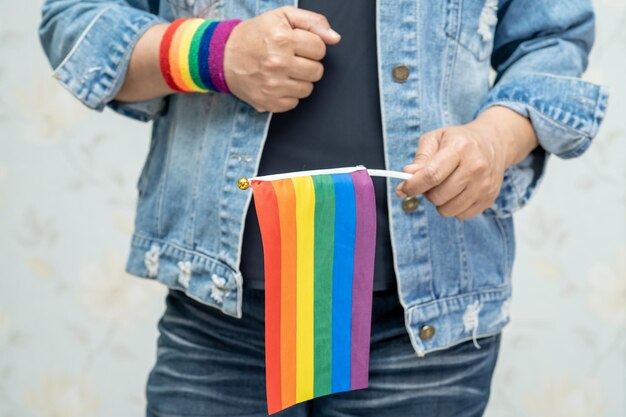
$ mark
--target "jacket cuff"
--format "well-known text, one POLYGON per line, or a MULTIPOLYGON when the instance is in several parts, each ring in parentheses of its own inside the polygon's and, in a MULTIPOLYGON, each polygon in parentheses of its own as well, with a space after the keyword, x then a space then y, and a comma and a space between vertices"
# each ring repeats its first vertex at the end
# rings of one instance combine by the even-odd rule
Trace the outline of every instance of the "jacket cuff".
POLYGON ((607 88, 576 78, 541 74, 518 77, 495 85, 488 94, 477 114, 489 107, 497 105, 507 107, 526 117, 530 120, 537 135, 540 146, 546 151, 565 159, 579 156, 589 147, 605 114, 608 98, 607 88))
POLYGON ((165 109, 167 101, 167 97, 160 97, 154 99, 138 102, 122 102, 117 100, 113 100, 106 104, 107 106, 119 114, 141 121, 145 122, 153 120, 163 113, 165 109))
MULTIPOLYGON (((94 17, 67 55, 54 71, 53 76, 71 93, 88 107, 100 111, 116 96, 124 81, 131 54, 136 43, 146 30, 155 25, 166 21, 155 15, 140 10, 113 6, 102 10, 94 17)), ((145 103, 118 103, 111 106, 116 112, 126 108, 126 114, 141 120, 147 120, 154 117, 163 104, 145 103)))
POLYGON ((538 147, 519 163, 512 166, 505 172, 501 190, 492 207, 488 211, 498 217, 510 217, 517 211, 525 206, 535 194, 537 189, 543 178, 549 157, 548 153, 540 147, 538 147))

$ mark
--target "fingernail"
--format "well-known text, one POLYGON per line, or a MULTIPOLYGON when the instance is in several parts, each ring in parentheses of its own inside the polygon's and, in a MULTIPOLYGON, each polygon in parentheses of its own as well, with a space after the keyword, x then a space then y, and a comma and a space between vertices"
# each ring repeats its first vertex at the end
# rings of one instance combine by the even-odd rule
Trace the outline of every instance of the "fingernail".
POLYGON ((407 196, 407 194, 403 192, 400 188, 396 188, 396 195, 401 198, 406 198, 407 196))
POLYGON ((342 36, 335 31, 331 28, 329 28, 328 31, 329 35, 334 38, 338 39, 342 36))

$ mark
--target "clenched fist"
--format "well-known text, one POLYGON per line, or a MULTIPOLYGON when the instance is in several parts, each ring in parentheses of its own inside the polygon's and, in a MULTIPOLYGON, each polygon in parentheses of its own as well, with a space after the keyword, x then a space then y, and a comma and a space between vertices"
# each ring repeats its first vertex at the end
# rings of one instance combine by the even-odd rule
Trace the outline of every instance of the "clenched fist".
POLYGON ((313 89, 313 83, 321 79, 323 72, 323 66, 319 61, 325 56, 326 46, 338 43, 341 36, 331 29, 327 19, 320 14, 289 6, 276 9, 240 23, 232 32, 225 47, 224 56, 224 70, 226 82, 232 93, 255 108, 257 111, 284 112, 295 108, 301 99, 310 95, 313 89))

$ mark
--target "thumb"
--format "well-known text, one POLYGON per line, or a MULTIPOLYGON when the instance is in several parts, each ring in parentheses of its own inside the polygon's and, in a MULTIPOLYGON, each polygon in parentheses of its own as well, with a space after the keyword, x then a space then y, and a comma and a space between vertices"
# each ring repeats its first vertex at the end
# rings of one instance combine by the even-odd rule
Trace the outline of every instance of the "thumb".
POLYGON ((306 30, 317 35, 327 44, 337 44, 341 38, 341 36, 331 28, 329 22, 324 15, 290 6, 281 8, 283 14, 290 24, 292 28, 296 28, 306 30))
POLYGON ((404 171, 413 174, 426 163, 426 161, 432 158, 439 149, 440 141, 443 131, 443 129, 438 129, 427 133, 420 138, 417 150, 413 162, 407 165, 403 169, 404 171))

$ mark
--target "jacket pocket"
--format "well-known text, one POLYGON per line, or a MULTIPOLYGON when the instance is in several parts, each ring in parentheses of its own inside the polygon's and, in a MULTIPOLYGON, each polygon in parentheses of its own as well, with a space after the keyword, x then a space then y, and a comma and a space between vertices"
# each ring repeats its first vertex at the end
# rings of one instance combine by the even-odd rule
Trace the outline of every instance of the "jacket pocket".
POLYGON ((473 291, 503 287, 510 285, 514 246, 514 239, 511 219, 499 218, 485 211, 483 214, 462 222, 462 238, 465 263, 464 267, 469 277, 469 286, 466 290, 473 291))
POLYGON ((484 61, 490 57, 493 49, 495 31, 497 19, 498 0, 447 0, 446 16, 446 35, 453 39, 460 45, 472 53, 477 60, 484 61))

